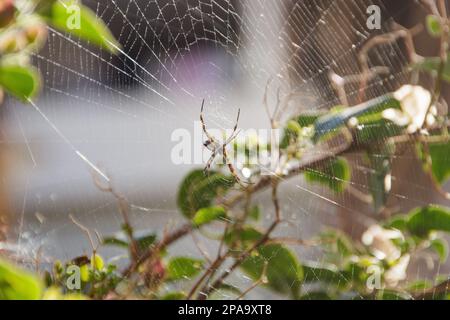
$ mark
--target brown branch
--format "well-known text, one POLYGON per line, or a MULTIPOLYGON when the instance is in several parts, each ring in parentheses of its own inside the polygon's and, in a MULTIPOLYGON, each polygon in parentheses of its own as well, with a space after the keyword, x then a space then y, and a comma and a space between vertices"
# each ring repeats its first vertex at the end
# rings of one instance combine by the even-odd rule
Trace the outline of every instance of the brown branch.
POLYGON ((253 251, 257 249, 261 246, 265 244, 270 238, 271 234, 281 221, 281 215, 279 201, 277 194, 279 181, 277 177, 271 177, 272 193, 272 201, 274 206, 275 212, 275 220, 262 237, 249 249, 243 252, 235 261, 231 266, 231 267, 226 270, 215 280, 211 286, 207 287, 207 283, 200 291, 198 298, 200 300, 205 300, 210 294, 216 290, 221 287, 227 277, 244 262, 246 258, 248 258, 253 251))
POLYGON ((121 213, 123 221, 123 225, 122 227, 128 239, 129 243, 129 247, 130 255, 133 261, 136 261, 138 257, 138 246, 136 241, 134 237, 134 233, 133 228, 130 221, 129 214, 129 205, 128 201, 124 196, 117 192, 110 181, 106 184, 103 184, 98 175, 93 171, 92 176, 95 184, 97 188, 101 191, 106 193, 110 193, 116 200, 118 205, 119 211, 121 213))
POLYGON ((450 286, 450 279, 449 279, 445 281, 432 288, 428 289, 425 290, 419 293, 413 294, 414 299, 417 300, 422 300, 433 299, 438 295, 442 294, 446 294, 449 292, 450 286))

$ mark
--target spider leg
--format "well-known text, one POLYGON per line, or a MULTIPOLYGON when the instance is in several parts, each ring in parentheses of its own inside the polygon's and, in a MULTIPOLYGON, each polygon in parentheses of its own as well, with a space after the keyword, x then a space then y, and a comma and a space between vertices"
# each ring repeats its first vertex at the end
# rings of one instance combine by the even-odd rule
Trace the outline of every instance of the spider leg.
POLYGON ((224 164, 226 164, 231 174, 238 184, 243 188, 247 188, 247 187, 243 182, 238 175, 236 170, 231 162, 228 158, 228 154, 226 150, 226 144, 223 144, 222 148, 222 152, 224 164))
POLYGON ((210 170, 212 164, 216 156, 216 152, 213 152, 207 162, 204 169, 204 174, 207 175, 210 170))
POLYGON ((236 139, 240 132, 240 130, 239 130, 236 132, 225 141, 224 144, 227 145, 231 143, 234 139, 236 139))
POLYGON ((215 140, 213 136, 211 136, 207 130, 206 125, 204 118, 203 110, 204 110, 205 99, 203 99, 201 108, 200 119, 202 127, 203 132, 204 132, 207 137, 209 141, 214 142, 215 140))
POLYGON ((240 115, 240 111, 241 111, 239 108, 238 113, 235 125, 233 129, 233 132, 231 136, 233 136, 236 132, 238 126, 240 115))

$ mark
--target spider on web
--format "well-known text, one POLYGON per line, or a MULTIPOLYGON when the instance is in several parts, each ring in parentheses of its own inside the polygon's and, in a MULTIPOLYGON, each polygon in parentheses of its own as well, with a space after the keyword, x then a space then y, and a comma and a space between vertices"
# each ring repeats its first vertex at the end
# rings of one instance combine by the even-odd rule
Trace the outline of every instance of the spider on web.
MULTIPOLYGON (((222 143, 208 132, 204 118, 204 108, 205 100, 203 100, 200 115, 200 119, 203 131, 207 138, 207 139, 203 144, 204 147, 211 151, 211 155, 206 164, 204 171, 205 175, 207 175, 210 169, 212 164, 217 156, 221 156, 223 160, 224 164, 226 164, 231 174, 236 181, 241 187, 246 188, 246 184, 242 181, 237 172, 237 171, 232 163, 229 159, 227 150, 227 146, 239 135, 239 131, 237 130, 240 116, 240 109, 239 109, 236 121, 232 133, 229 138, 222 143)), ((249 184, 248 182, 245 183, 249 184)))

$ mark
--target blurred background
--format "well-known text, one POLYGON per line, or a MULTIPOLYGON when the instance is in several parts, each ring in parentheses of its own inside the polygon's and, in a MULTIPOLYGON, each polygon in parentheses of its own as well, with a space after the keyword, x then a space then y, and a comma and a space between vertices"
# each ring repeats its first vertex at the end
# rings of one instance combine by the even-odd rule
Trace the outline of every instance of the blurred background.
MULTIPOLYGON (((9 219, 8 240, 19 247, 25 256, 33 257, 40 248, 48 258, 66 259, 90 251, 89 244, 67 217, 71 215, 103 234, 112 234, 120 228, 121 221, 114 198, 97 190, 93 182, 90 168, 79 154, 110 175, 117 190, 128 198, 132 206, 132 221, 138 230, 151 230, 160 233, 168 223, 173 226, 182 222, 175 203, 177 188, 184 175, 195 166, 172 164, 171 151, 175 144, 171 139, 173 131, 180 128, 193 132, 203 98, 207 100, 206 117, 210 127, 229 128, 233 126, 238 108, 242 109, 240 127, 261 129, 270 127, 262 102, 267 81, 275 78, 269 92, 270 102, 274 105, 277 88, 299 94, 286 113, 286 119, 302 110, 325 109, 335 106, 339 101, 328 79, 331 70, 341 75, 358 73, 357 55, 361 47, 370 36, 389 31, 393 20, 409 28, 424 21, 423 7, 415 0, 390 1, 298 0, 131 0, 89 1, 82 2, 91 7, 109 26, 123 47, 120 56, 114 56, 52 29, 46 47, 32 58, 44 77, 42 94, 33 107, 8 99, 1 109, 1 204, 9 219), (366 25, 368 5, 379 5, 382 11, 382 30, 369 30, 366 25)), ((291 222, 278 230, 285 235, 306 239, 328 226, 337 226, 356 237, 379 217, 365 204, 347 193, 335 196, 324 188, 304 184, 299 177, 283 186, 282 199, 284 216, 291 222)), ((407 150, 395 160, 391 206, 406 209, 436 201, 426 178, 422 176, 412 153, 407 150)), ((400 42, 377 47, 371 55, 371 64, 389 66, 390 74, 369 83, 368 97, 391 91, 408 82, 409 76, 404 45, 400 42)), ((354 172, 354 186, 364 193, 368 193, 366 174, 361 158, 350 158, 354 172)), ((422 55, 436 55, 437 44, 425 42, 423 34, 416 36, 416 45, 422 55)), ((193 243, 186 241, 177 244, 173 250, 198 255, 193 243)), ((419 261, 411 272, 418 277, 434 273, 419 261)), ((259 200, 267 209, 265 213, 270 217, 271 207, 267 195, 262 193, 259 200)), ((313 247, 300 252, 305 256, 319 256, 313 247)), ((349 101, 356 101, 357 90, 349 88, 349 101)), ((115 251, 105 251, 111 257, 115 251)))

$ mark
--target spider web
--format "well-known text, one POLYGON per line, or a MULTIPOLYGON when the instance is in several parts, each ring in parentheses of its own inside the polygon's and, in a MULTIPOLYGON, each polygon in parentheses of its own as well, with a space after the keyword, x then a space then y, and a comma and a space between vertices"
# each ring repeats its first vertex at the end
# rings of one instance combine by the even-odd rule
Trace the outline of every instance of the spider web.
MULTIPOLYGON (((211 127, 226 129, 233 127, 237 109, 241 109, 241 128, 268 128, 268 121, 262 102, 267 82, 272 79, 269 91, 269 104, 273 107, 278 89, 283 94, 295 92, 297 97, 286 112, 286 118, 305 110, 328 109, 340 103, 329 79, 329 71, 342 75, 358 74, 357 56, 363 44, 372 36, 387 32, 393 20, 417 3, 405 0, 401 10, 385 11, 382 1, 307 0, 178 0, 90 0, 82 2, 91 7, 109 26, 122 45, 121 54, 114 56, 50 27, 47 47, 32 58, 44 77, 43 94, 29 107, 11 101, 5 106, 4 117, 6 143, 13 146, 15 158, 11 187, 14 204, 16 237, 11 238, 25 257, 32 258, 41 246, 45 257, 66 259, 90 251, 89 244, 67 217, 72 214, 89 227, 107 235, 118 230, 122 222, 114 198, 97 190, 92 181, 91 171, 112 176, 114 185, 132 204, 133 224, 140 230, 149 230, 161 234, 167 224, 172 227, 183 222, 175 205, 177 187, 184 175, 195 166, 176 166, 171 162, 172 132, 181 127, 193 132, 203 98, 207 100, 206 116, 211 127), (368 30, 366 9, 371 4, 379 5, 383 11, 382 30, 368 30)), ((352 203, 356 201, 347 195, 335 196, 322 187, 307 185, 297 178, 282 188, 283 216, 290 222, 279 229, 280 233, 299 238, 310 238, 325 226, 337 224, 340 211, 350 213, 353 223, 369 224, 377 217, 361 215, 352 203)), ((408 61, 400 43, 395 43, 375 47, 370 54, 371 66, 387 66, 391 72, 369 81, 366 91, 369 98, 394 90, 409 80, 408 61)), ((170 253, 198 256, 199 252, 190 239, 175 244, 170 253)), ((407 177, 397 177, 417 193, 424 191, 415 173, 407 177)), ((427 200, 403 192, 392 195, 417 206, 427 204, 427 200)), ((369 169, 356 157, 351 163, 355 176, 364 175, 369 169)), ((272 205, 264 193, 258 200, 262 203, 267 221, 272 217, 272 205)), ((297 249, 301 258, 321 258, 316 248, 297 249)), ((241 288, 249 287, 251 281, 239 273, 230 281, 241 288)), ((347 86, 349 102, 357 101, 358 87, 347 86)), ((366 193, 370 189, 365 182, 353 182, 352 186, 366 193)), ((200 240, 206 251, 215 252, 215 246, 200 240)), ((252 297, 267 297, 267 292, 256 290, 252 297)), ((110 249, 101 249, 110 258, 118 252, 110 249)), ((418 268, 416 276, 421 278, 426 272, 418 268)))

